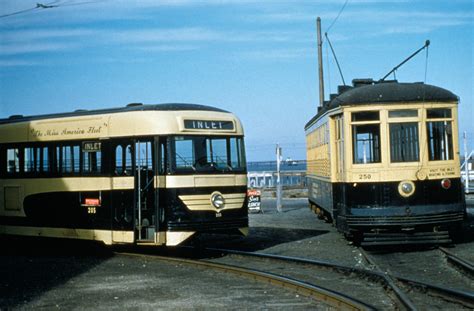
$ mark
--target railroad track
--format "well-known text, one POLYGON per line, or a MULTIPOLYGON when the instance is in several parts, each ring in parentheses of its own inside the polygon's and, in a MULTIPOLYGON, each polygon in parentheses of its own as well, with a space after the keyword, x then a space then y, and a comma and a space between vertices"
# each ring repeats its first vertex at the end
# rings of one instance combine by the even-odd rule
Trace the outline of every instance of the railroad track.
MULTIPOLYGON (((264 282, 291 290, 298 294, 315 299, 317 301, 338 310, 377 310, 373 306, 360 300, 340 292, 315 285, 305 281, 290 277, 274 273, 251 268, 242 266, 214 262, 210 260, 183 258, 183 253, 179 254, 180 257, 171 256, 167 255, 165 256, 154 253, 144 252, 141 248, 139 252, 121 251, 116 251, 116 254, 124 256, 145 257, 164 261, 203 267, 237 275, 264 282)), ((190 254, 184 254, 187 258, 190 254)))
MULTIPOLYGON (((397 294, 398 299, 402 302, 406 309, 410 310, 425 309, 447 309, 452 310, 467 309, 471 310, 474 306, 474 291, 434 284, 431 282, 418 280, 402 276, 394 270, 398 268, 395 264, 387 263, 370 254, 362 248, 358 249, 374 271, 384 276, 387 283, 391 283, 392 287, 397 294)), ((429 262, 424 262, 424 266, 432 264, 429 262)), ((450 253, 449 258, 453 258, 450 253)))
POLYGON ((457 269, 462 273, 464 273, 471 278, 474 278, 474 264, 471 262, 456 255, 447 249, 443 247, 439 247, 438 249, 443 253, 447 260, 453 267, 457 269))
MULTIPOLYGON (((379 260, 360 248, 361 252, 370 267, 363 269, 324 261, 226 249, 208 248, 180 247, 180 251, 162 256, 152 255, 155 259, 168 260, 175 260, 183 263, 196 265, 236 274, 283 287, 325 303, 339 309, 365 310, 378 309, 403 309, 410 310, 438 308, 447 309, 474 309, 474 295, 473 291, 455 289, 405 277, 381 266, 379 260), (327 285, 335 278, 337 283, 347 285, 345 289, 338 285, 335 289, 327 285), (321 272, 321 268, 330 270, 333 276, 321 272), (365 301, 372 301, 368 304, 357 297, 364 297, 365 301), (249 258, 259 259, 260 262, 249 260, 249 258), (334 271, 338 272, 338 277, 334 277, 334 271)), ((147 254, 133 254, 142 256, 147 254)))
MULTIPOLYGON (((182 261, 191 264, 200 265, 242 275, 284 287, 326 303, 338 309, 362 309, 367 310, 380 309, 400 309, 400 303, 393 290, 387 290, 383 274, 367 270, 321 261, 267 254, 238 251, 226 249, 185 247, 179 247, 177 252, 168 253, 163 256, 152 255, 157 259, 182 261), (295 287, 294 282, 308 286, 319 292, 309 293, 306 288, 295 287), (278 277, 277 283, 271 279, 264 279, 269 276, 278 277), (288 279, 289 283, 280 283, 281 279, 288 279), (241 271, 247 271, 244 275, 241 271), (326 294, 330 293, 333 298, 326 294), (259 275, 255 276, 256 271, 259 275)), ((142 248, 139 255, 145 255, 142 248)))
MULTIPOLYGON (((393 300, 393 309, 405 309, 409 310, 426 309, 430 307, 437 308, 443 306, 447 309, 470 309, 474 308, 474 293, 432 284, 394 274, 389 271, 378 268, 375 260, 362 249, 362 254, 371 264, 371 269, 364 269, 332 263, 331 262, 291 257, 276 255, 238 251, 233 250, 208 248, 207 250, 229 254, 266 259, 279 260, 285 262, 296 262, 307 265, 328 268, 346 275, 357 275, 363 279, 376 280, 383 285, 387 292, 386 294, 393 300), (416 299, 412 299, 415 294, 416 299), (425 294, 429 293, 429 297, 425 294)), ((378 297, 380 301, 384 297, 378 297)), ((380 309, 384 308, 377 306, 380 309)))

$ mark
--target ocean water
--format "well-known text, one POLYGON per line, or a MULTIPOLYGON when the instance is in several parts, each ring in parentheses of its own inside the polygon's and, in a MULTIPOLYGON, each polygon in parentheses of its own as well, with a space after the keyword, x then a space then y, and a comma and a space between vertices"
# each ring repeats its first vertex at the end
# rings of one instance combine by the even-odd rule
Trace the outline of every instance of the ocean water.
MULTIPOLYGON (((276 161, 261 161, 257 162, 247 162, 247 168, 248 172, 259 172, 268 171, 268 172, 277 170, 277 166, 276 161)), ((306 160, 293 160, 289 161, 282 161, 280 167, 280 171, 306 171, 306 160)))

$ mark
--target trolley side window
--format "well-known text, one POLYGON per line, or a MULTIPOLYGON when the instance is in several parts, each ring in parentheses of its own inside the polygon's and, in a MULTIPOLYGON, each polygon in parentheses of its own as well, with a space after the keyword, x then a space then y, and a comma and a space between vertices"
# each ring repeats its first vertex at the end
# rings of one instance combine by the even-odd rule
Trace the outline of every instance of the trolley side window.
POLYGON ((351 120, 358 123, 352 125, 353 139, 352 137, 353 155, 353 163, 357 164, 380 163, 381 159, 380 140, 380 119, 378 111, 366 111, 362 112, 358 112, 352 113, 351 120))
POLYGON ((114 174, 120 176, 124 175, 129 176, 133 174, 133 167, 132 158, 133 152, 132 145, 128 144, 120 144, 115 147, 115 169, 114 174))
POLYGON ((162 175, 166 173, 167 167, 167 157, 166 140, 163 138, 161 138, 159 144, 159 152, 160 156, 159 163, 159 174, 162 175))
POLYGON ((207 163, 211 163, 219 169, 224 169, 228 167, 227 150, 227 142, 225 138, 217 138, 213 139, 207 139, 202 143, 206 145, 207 149, 206 155, 207 163))
POLYGON ((391 162, 410 162, 419 161, 419 142, 418 123, 414 122, 410 122, 408 123, 392 123, 389 125, 390 135, 390 150, 391 162))
POLYGON ((20 172, 20 158, 19 149, 17 148, 9 148, 11 149, 7 149, 7 173, 11 174, 20 172))
POLYGON ((351 118, 352 116, 352 121, 378 121, 380 120, 379 113, 378 111, 364 111, 360 112, 356 112, 352 113, 351 118))
POLYGON ((130 144, 126 146, 124 151, 125 153, 124 162, 125 172, 124 170, 125 175, 132 175, 133 173, 133 161, 132 157, 133 153, 132 144, 131 146, 130 144))
POLYGON ((136 159, 136 165, 142 169, 153 170, 152 143, 151 141, 142 141, 138 143, 137 143, 135 148, 136 154, 135 153, 136 159))
POLYGON ((25 147, 24 152, 24 161, 23 168, 25 173, 35 174, 44 173, 50 173, 49 162, 49 158, 48 147, 25 147))
POLYGON ((231 167, 234 168, 245 168, 246 166, 246 160, 244 148, 243 143, 243 139, 241 138, 230 138, 230 157, 231 167))
POLYGON ((50 172, 50 165, 49 148, 47 147, 42 147, 44 148, 40 148, 40 160, 39 167, 41 172, 48 173, 50 172))
POLYGON ((194 164, 195 162, 193 148, 194 150, 193 142, 192 138, 179 137, 175 137, 175 164, 177 170, 195 169, 194 164))
POLYGON ((451 109, 442 108, 440 109, 427 109, 427 132, 428 154, 430 161, 451 160, 454 158, 453 150, 452 115, 451 109))
POLYGON ((36 165, 39 158, 39 153, 34 152, 37 150, 40 151, 37 147, 36 150, 32 147, 26 147, 24 151, 24 172, 27 173, 32 173, 36 171, 36 165))
POLYGON ((197 136, 178 136, 170 138, 172 167, 176 172, 189 173, 208 173, 241 171, 245 170, 246 164, 243 142, 242 137, 219 137, 197 136))
POLYGON ((115 175, 122 175, 124 172, 124 164, 123 159, 124 161, 123 152, 123 148, 121 145, 117 145, 115 151, 115 175))
POLYGON ((429 161, 446 160, 452 160, 454 155, 453 154, 453 143, 451 121, 440 121, 438 122, 427 122, 427 129, 429 157, 429 161))
POLYGON ((56 146, 56 169, 58 173, 65 174, 78 174, 80 171, 80 145, 67 145, 63 146, 56 146))
POLYGON ((101 151, 97 151, 89 152, 83 151, 83 173, 88 174, 100 173, 102 169, 102 153, 101 151))

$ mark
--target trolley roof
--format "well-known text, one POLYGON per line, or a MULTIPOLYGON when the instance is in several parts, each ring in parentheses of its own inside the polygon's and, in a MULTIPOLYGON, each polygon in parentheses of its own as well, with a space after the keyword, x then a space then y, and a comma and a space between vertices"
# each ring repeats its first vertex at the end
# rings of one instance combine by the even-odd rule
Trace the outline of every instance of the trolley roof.
POLYGON ((147 105, 139 103, 132 103, 124 107, 94 110, 77 110, 73 112, 50 114, 31 116, 14 115, 4 119, 0 119, 0 124, 4 124, 29 121, 60 118, 67 117, 86 116, 115 113, 138 111, 202 111, 223 112, 228 113, 228 111, 209 106, 195 104, 177 103, 171 103, 147 105))
POLYGON ((305 127, 307 127, 327 111, 341 106, 358 105, 383 104, 394 104, 420 102, 457 102, 459 98, 452 92, 437 86, 430 85, 419 82, 415 83, 400 83, 395 80, 391 81, 385 81, 381 83, 374 82, 372 79, 355 79, 353 82, 354 87, 348 86, 339 87, 340 93, 336 95, 329 102, 325 102, 324 107, 319 109, 317 115, 308 122, 305 127))

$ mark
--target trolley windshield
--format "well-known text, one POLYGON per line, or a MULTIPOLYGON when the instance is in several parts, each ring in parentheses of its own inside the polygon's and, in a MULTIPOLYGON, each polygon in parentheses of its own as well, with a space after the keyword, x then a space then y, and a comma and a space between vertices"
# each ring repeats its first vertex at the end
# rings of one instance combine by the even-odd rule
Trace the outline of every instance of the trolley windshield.
POLYGON ((246 169, 246 163, 243 139, 242 137, 208 136, 176 136, 170 138, 171 160, 171 167, 172 171, 177 173, 181 172, 186 173, 219 173, 244 172, 246 169))

